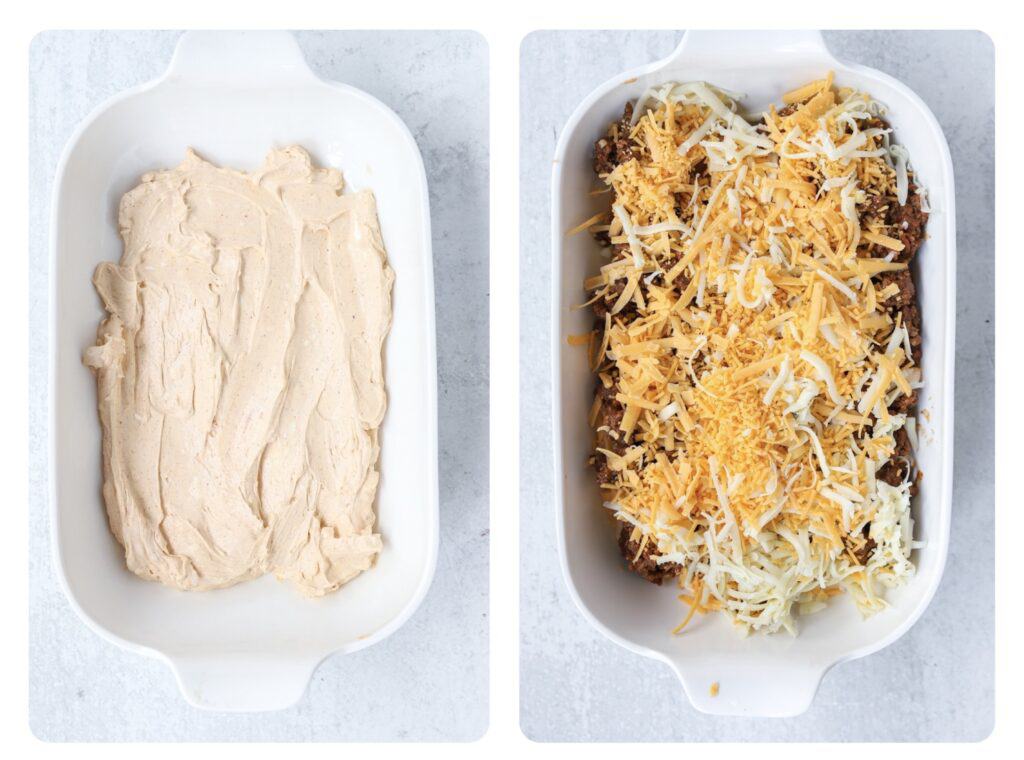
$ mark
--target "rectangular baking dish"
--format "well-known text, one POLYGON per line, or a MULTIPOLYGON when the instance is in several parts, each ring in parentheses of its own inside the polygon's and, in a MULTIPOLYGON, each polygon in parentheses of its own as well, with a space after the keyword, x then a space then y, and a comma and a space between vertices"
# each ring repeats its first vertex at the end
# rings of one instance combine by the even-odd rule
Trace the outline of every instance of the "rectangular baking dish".
POLYGON ((332 652, 352 652, 380 641, 407 620, 425 596, 434 572, 438 540, 435 335, 430 223, 426 179, 420 152, 406 125, 381 102, 355 88, 321 80, 308 68, 293 36, 283 32, 192 32, 182 36, 167 72, 159 80, 116 96, 93 113, 70 139, 58 168, 52 208, 50 409, 52 537, 56 569, 73 608, 96 633, 128 649, 165 659, 173 669, 185 698, 195 706, 221 711, 283 709, 299 700, 315 667, 332 652), (376 507, 384 548, 375 566, 330 596, 310 601, 270 576, 218 591, 188 594, 140 579, 126 569, 122 550, 109 531, 101 497, 100 437, 94 377, 81 362, 82 350, 93 343, 103 312, 90 280, 100 260, 119 260, 122 250, 116 222, 119 199, 146 171, 177 166, 189 145, 214 163, 245 169, 257 168, 270 148, 294 143, 307 147, 317 164, 341 169, 348 192, 370 187, 376 196, 382 233, 395 276, 392 326, 385 348, 385 373, 389 402, 381 432, 380 483, 376 507))
POLYGON ((818 32, 688 32, 669 58, 625 73, 602 84, 577 107, 559 138, 552 177, 553 367, 557 533, 563 572, 573 598, 583 615, 605 635, 631 651, 666 662, 677 673, 693 706, 713 715, 793 716, 808 709, 824 673, 835 663, 868 655, 895 641, 919 618, 938 586, 946 558, 950 520, 953 443, 953 385, 955 306, 955 216, 953 171, 947 143, 933 114, 914 92, 882 72, 834 59, 818 32), (681 636, 669 634, 686 612, 673 587, 655 587, 624 571, 608 516, 587 463, 593 441, 588 419, 594 381, 582 349, 568 346, 567 336, 592 329, 591 312, 572 308, 585 300, 581 283, 602 264, 597 244, 584 234, 567 236, 567 231, 599 211, 607 201, 587 195, 595 185, 592 163, 593 144, 622 113, 623 105, 653 85, 671 81, 703 80, 746 95, 743 104, 751 110, 763 108, 792 88, 824 75, 832 69, 837 84, 864 89, 885 105, 898 142, 906 146, 919 179, 928 192, 932 208, 928 236, 913 264, 923 322, 923 387, 919 412, 920 445, 916 456, 924 478, 914 503, 915 537, 926 542, 913 556, 918 572, 907 586, 888 593, 889 608, 864 622, 850 600, 840 597, 824 611, 799 620, 800 636, 783 634, 739 638, 723 615, 697 616, 681 636), (718 681, 720 693, 712 697, 710 686, 718 681))

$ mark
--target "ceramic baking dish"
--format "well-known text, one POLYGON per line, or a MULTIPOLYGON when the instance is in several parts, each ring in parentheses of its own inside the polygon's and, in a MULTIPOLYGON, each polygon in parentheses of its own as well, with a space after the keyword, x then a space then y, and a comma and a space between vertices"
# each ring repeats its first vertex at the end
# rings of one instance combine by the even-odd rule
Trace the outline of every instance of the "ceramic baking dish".
POLYGON ((421 157, 410 131, 388 107, 354 87, 323 81, 312 73, 290 33, 185 33, 163 78, 121 94, 97 109, 72 136, 57 170, 52 218, 50 407, 52 536, 57 570, 73 608, 98 634, 126 648, 167 660, 187 701, 199 707, 221 710, 264 710, 288 707, 300 698, 316 665, 333 652, 352 652, 382 640, 408 619, 425 595, 434 571, 438 538, 435 352, 432 258, 427 186, 421 157), (270 576, 209 593, 185 593, 139 579, 125 568, 123 551, 109 532, 101 498, 100 440, 94 376, 81 363, 82 350, 94 342, 97 324, 104 314, 90 280, 97 262, 120 259, 122 248, 115 221, 119 199, 147 171, 178 165, 189 145, 213 162, 247 170, 259 166, 270 148, 296 143, 309 149, 317 164, 341 168, 349 191, 371 188, 377 198, 381 230, 395 275, 393 325, 384 350, 389 406, 381 431, 380 486, 376 507, 384 548, 374 568, 327 597, 311 601, 270 576))
POLYGON ((688 32, 669 58, 622 74, 600 86, 578 106, 560 136, 554 163, 552 193, 553 316, 553 368, 557 526, 562 566, 571 594, 585 617, 606 636, 634 652, 664 661, 677 673, 693 705, 702 712, 756 716, 792 716, 807 710, 825 672, 836 663, 867 655, 895 641, 919 618, 937 588, 945 562, 949 532, 952 464, 955 289, 955 223, 953 173, 948 145, 933 115, 920 98, 898 81, 875 70, 834 59, 818 32, 688 32), (752 110, 763 108, 787 90, 823 75, 833 69, 837 83, 865 89, 886 106, 898 141, 907 147, 919 179, 928 190, 933 211, 928 226, 928 237, 914 264, 923 321, 922 435, 917 457, 924 479, 913 505, 917 537, 927 542, 913 557, 918 572, 908 585, 887 595, 892 606, 864 622, 849 599, 838 598, 824 611, 799 620, 800 635, 738 637, 723 615, 698 616, 680 637, 669 634, 686 612, 674 588, 649 585, 623 569, 609 519, 587 461, 593 440, 587 420, 594 382, 582 349, 568 346, 566 337, 592 328, 591 311, 571 308, 584 300, 581 282, 603 262, 597 245, 586 235, 566 236, 567 230, 601 210, 607 200, 587 195, 595 185, 592 163, 593 143, 621 113, 625 103, 653 85, 669 81, 704 80, 747 95, 743 102, 752 110), (721 684, 718 696, 709 694, 713 682, 721 684))

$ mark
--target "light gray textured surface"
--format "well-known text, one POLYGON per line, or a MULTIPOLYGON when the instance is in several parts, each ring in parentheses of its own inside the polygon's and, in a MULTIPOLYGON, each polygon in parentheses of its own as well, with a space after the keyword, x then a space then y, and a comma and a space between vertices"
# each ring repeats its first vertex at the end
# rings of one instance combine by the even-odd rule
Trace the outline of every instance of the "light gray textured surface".
POLYGON ((365 89, 394 109, 412 130, 424 157, 430 190, 437 312, 441 541, 435 582, 419 610, 397 633, 373 647, 345 657, 333 657, 319 668, 303 701, 289 711, 255 715, 214 714, 193 709, 182 700, 169 669, 160 662, 123 651, 90 632, 70 608, 56 581, 50 560, 47 506, 46 372, 49 203, 53 177, 62 148, 78 122, 107 97, 160 75, 171 58, 178 32, 46 32, 35 39, 31 47, 30 474, 30 724, 37 737, 50 740, 474 740, 486 730, 488 716, 487 307, 488 261, 488 54, 486 40, 471 32, 301 32, 298 39, 312 67, 322 76, 365 89))
POLYGON ((957 178, 958 268, 955 455, 952 536, 945 575, 934 601, 919 622, 900 641, 873 656, 838 666, 826 675, 812 709, 798 719, 776 720, 709 717, 693 710, 668 667, 619 648, 592 629, 573 605, 561 576, 553 532, 549 338, 550 285, 549 194, 551 162, 558 134, 578 102, 595 87, 620 71, 665 57, 679 41, 680 32, 536 32, 521 47, 521 519, 521 727, 534 740, 929 741, 980 740, 993 726, 994 327, 993 49, 989 38, 978 32, 842 32, 825 34, 829 46, 839 57, 884 70, 913 88, 934 111, 949 141, 957 178))

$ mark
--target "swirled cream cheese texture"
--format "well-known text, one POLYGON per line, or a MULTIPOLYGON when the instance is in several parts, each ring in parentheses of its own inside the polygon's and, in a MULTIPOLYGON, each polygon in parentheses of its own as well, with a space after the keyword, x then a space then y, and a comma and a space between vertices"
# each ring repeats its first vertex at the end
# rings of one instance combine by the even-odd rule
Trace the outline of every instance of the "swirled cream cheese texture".
POLYGON ((122 199, 118 218, 125 251, 119 264, 101 263, 93 281, 109 315, 99 326, 97 345, 86 350, 83 362, 96 372, 102 433, 103 493, 112 532, 124 546, 128 568, 141 577, 186 590, 212 590, 271 572, 314 597, 333 591, 372 565, 383 544, 374 530, 379 428, 386 406, 381 352, 390 325, 393 272, 388 266, 371 191, 342 194, 343 180, 338 170, 316 168, 302 147, 272 150, 259 170, 249 173, 213 166, 190 150, 178 168, 146 174, 122 199))

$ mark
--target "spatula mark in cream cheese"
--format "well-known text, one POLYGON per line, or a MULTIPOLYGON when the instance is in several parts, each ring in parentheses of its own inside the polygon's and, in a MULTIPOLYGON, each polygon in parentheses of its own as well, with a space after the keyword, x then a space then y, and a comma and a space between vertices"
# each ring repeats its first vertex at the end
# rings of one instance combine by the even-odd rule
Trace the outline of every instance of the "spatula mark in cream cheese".
POLYGON ((120 264, 100 263, 93 281, 109 314, 99 327, 97 345, 86 350, 84 362, 96 372, 103 439, 103 492, 112 531, 124 547, 128 567, 140 576, 187 590, 213 589, 272 572, 313 596, 331 592, 372 565, 383 544, 373 529, 379 447, 377 432, 386 408, 381 352, 390 325, 393 273, 387 263, 371 191, 342 195, 343 180, 338 170, 314 168, 306 151, 296 146, 272 151, 259 171, 248 173, 213 166, 191 151, 177 169, 150 173, 121 200, 119 220, 125 250, 120 264))

